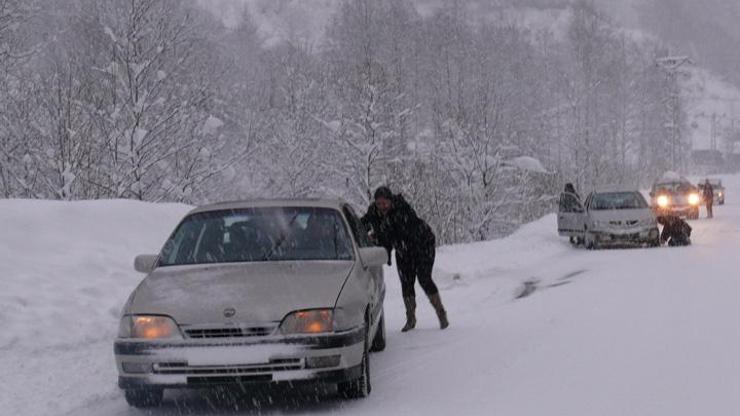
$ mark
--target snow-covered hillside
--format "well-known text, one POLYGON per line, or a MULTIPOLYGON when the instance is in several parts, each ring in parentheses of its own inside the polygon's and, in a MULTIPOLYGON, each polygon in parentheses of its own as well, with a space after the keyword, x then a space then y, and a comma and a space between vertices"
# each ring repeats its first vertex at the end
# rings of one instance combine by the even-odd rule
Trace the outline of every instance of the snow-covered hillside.
MULTIPOLYGON (((236 26, 246 14, 252 18, 263 40, 264 45, 268 47, 287 40, 304 42, 312 46, 322 45, 325 30, 332 16, 340 6, 342 0, 313 0, 309 2, 300 0, 201 0, 202 5, 216 14, 229 26, 236 26)), ((713 72, 701 66, 701 61, 688 70, 688 76, 683 85, 690 127, 689 133, 693 149, 711 149, 714 134, 717 148, 722 151, 731 150, 725 144, 724 137, 726 130, 740 120, 740 89, 713 72)), ((529 28, 534 32, 547 31, 560 40, 566 36, 570 15, 566 2, 551 0, 520 2, 504 0, 498 1, 469 0, 465 4, 468 15, 475 22, 496 22, 529 28)), ((623 34, 637 41, 657 38, 649 30, 641 27, 638 16, 640 5, 634 0, 627 0, 618 2, 602 0, 594 3, 615 21, 624 27, 623 34)), ((423 16, 429 16, 445 4, 439 0, 413 0, 418 12, 423 16)))
POLYGON ((689 70, 690 78, 684 82, 684 90, 688 103, 688 112, 690 127, 690 132, 694 149, 711 149, 716 146, 715 150, 726 152, 734 150, 732 145, 726 142, 728 131, 740 123, 740 89, 708 70, 698 67, 694 67, 689 70))
MULTIPOLYGON (((453 327, 439 332, 431 307, 420 301, 418 330, 401 335, 403 314, 395 270, 387 269, 388 297, 386 308, 389 330, 388 349, 372 357, 374 392, 368 399, 354 402, 277 397, 271 402, 257 400, 248 395, 219 400, 220 396, 194 393, 168 394, 163 407, 145 414, 383 414, 622 415, 665 415, 732 414, 740 405, 740 359, 736 354, 740 341, 735 320, 740 310, 736 254, 740 246, 740 206, 733 202, 740 193, 740 177, 726 177, 729 205, 716 208, 717 219, 694 221, 694 245, 687 248, 640 249, 591 252, 573 248, 556 236, 554 215, 528 225, 506 239, 440 248, 436 273, 453 327)), ((132 415, 144 413, 128 408, 117 388, 112 349, 119 307, 142 277, 131 270, 132 257, 138 253, 156 251, 188 206, 114 201, 66 203, 60 202, 0 200, 0 274, 3 284, 0 293, 0 316, 4 328, 0 342, 0 410, 7 415, 132 415)))

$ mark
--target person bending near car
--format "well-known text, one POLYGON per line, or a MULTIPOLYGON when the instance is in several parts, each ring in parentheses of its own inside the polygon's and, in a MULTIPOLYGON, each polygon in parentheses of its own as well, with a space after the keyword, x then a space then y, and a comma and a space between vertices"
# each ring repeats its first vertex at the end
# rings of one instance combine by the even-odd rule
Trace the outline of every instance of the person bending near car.
POLYGON ((658 223, 664 227, 660 238, 662 243, 672 247, 675 246, 687 246, 691 244, 691 240, 690 238, 692 230, 691 226, 687 222, 676 216, 659 216, 657 219, 658 223))
POLYGON ((367 212, 361 219, 363 223, 371 232, 371 236, 375 242, 390 251, 395 248, 397 269, 401 281, 403 297, 406 310, 406 323, 402 329, 404 333, 416 327, 416 314, 415 283, 417 279, 435 310, 440 323, 440 328, 445 330, 449 325, 446 312, 440 297, 439 291, 432 278, 432 274, 436 251, 435 236, 430 226, 418 216, 401 194, 393 194, 388 187, 379 187, 374 193, 374 202, 370 204, 367 212))

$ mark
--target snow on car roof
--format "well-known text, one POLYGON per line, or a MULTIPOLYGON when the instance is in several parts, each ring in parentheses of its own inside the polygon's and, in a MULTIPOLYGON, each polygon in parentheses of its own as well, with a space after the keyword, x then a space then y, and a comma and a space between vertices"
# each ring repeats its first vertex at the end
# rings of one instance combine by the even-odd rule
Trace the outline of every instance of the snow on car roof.
POLYGON ((639 192, 639 190, 631 188, 626 187, 621 185, 606 185, 593 189, 592 193, 596 194, 609 193, 622 193, 635 192, 639 192))
POLYGON ((341 209, 345 202, 341 200, 325 199, 256 199, 254 200, 248 200, 228 201, 210 204, 198 207, 189 212, 190 214, 195 213, 222 210, 252 208, 285 207, 307 207, 324 208, 341 209))

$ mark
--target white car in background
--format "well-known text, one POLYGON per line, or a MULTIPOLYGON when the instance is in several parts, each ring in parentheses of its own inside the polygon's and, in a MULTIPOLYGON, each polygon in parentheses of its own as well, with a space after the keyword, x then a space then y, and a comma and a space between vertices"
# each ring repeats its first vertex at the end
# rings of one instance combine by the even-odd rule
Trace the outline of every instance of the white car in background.
POLYGON ((600 190, 590 193, 584 202, 580 201, 577 195, 570 193, 561 193, 558 216, 558 230, 560 235, 570 237, 572 243, 584 244, 588 249, 593 249, 610 246, 620 246, 637 245, 660 246, 660 236, 655 215, 641 193, 636 190, 600 190))
POLYGON ((221 385, 249 386, 306 383, 337 385, 340 394, 348 398, 366 397, 371 391, 369 352, 382 350, 385 346, 383 266, 389 257, 386 249, 372 246, 364 228, 350 206, 340 201, 301 200, 224 203, 198 208, 190 212, 177 227, 158 255, 138 256, 135 261, 136 270, 148 274, 126 303, 114 349, 119 375, 118 381, 129 404, 136 407, 153 407, 161 402, 165 388, 200 388, 221 385))

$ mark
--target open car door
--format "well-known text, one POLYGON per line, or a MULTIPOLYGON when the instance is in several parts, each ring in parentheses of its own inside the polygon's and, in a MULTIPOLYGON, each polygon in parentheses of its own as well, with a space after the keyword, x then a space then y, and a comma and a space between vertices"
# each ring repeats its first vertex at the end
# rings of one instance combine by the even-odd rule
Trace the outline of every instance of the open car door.
POLYGON ((583 237, 583 216, 585 211, 581 202, 575 194, 565 192, 561 194, 559 203, 558 222, 558 231, 560 236, 575 237, 583 237))

